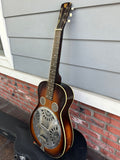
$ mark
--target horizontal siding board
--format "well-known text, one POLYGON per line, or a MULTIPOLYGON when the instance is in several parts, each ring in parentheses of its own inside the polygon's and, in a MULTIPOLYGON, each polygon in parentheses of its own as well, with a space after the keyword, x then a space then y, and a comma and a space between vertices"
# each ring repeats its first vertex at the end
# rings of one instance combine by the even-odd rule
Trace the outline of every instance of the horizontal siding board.
MULTIPOLYGON (((11 1, 6 0, 2 0, 3 7, 4 11, 4 16, 7 17, 5 16, 10 16, 26 14, 36 13, 41 12, 45 12, 50 11, 59 10, 60 8, 61 3, 66 2, 66 0, 57 0, 57 2, 56 4, 56 0, 52 0, 52 2, 48 2, 48 0, 43 0, 45 1, 39 0, 28 0, 30 1, 25 0, 21 0, 16 2, 16 0, 9 0, 11 1)), ((95 1, 91 0, 80 0, 74 1, 76 0, 69 0, 73 3, 73 7, 76 8, 83 7, 87 7, 99 5, 112 4, 116 3, 120 3, 120 0, 93 0, 95 1)))
POLYGON ((23 37, 44 37, 49 38, 54 36, 54 30, 56 26, 58 17, 58 13, 57 12, 55 13, 48 13, 35 15, 19 17, 9 18, 6 19, 7 28, 8 32, 8 36, 23 37))
MULTIPOLYGON (((64 40, 63 43, 62 51, 61 56, 61 61, 62 63, 75 65, 82 66, 90 68, 93 68, 101 70, 105 70, 109 71, 116 72, 120 73, 120 42, 113 43, 111 42, 91 41, 78 41, 68 40, 64 40)), ((49 39, 27 39, 11 38, 10 40, 11 46, 11 50, 14 55, 19 55, 27 57, 32 57, 36 59, 41 59, 48 60, 50 61, 52 53, 52 46, 53 40, 49 39)))
POLYGON ((36 58, 41 59, 50 60, 51 57, 50 57, 52 53, 53 40, 51 39, 31 39, 15 38, 10 38, 11 52, 15 55, 19 55, 23 56, 36 58))
POLYGON ((43 77, 47 78, 48 76, 49 69, 50 63, 51 62, 46 61, 48 62, 44 61, 35 59, 28 58, 17 56, 13 56, 15 70, 16 70, 24 72, 35 75, 39 76, 45 78, 43 77))
MULTIPOLYGON (((120 41, 120 26, 119 17, 120 9, 120 5, 110 5, 112 6, 96 7, 94 8, 78 9, 74 11, 73 16, 71 20, 71 23, 66 25, 65 31, 64 38, 71 39, 82 39, 103 40, 116 40, 120 41)), ((54 29, 56 26, 58 14, 58 12, 54 12, 50 13, 47 13, 34 15, 24 16, 20 17, 6 18, 6 21, 8 33, 9 36, 18 37, 32 37, 49 38, 53 38, 54 36, 54 29)))
MULTIPOLYGON (((120 89, 118 85, 119 83, 120 78, 120 74, 117 74, 109 72, 105 72, 92 69, 87 69, 82 67, 78 67, 69 65, 61 64, 60 67, 60 74, 62 75, 63 81, 63 82, 76 87, 85 89, 93 92, 97 92, 97 93, 106 95, 110 97, 113 97, 117 99, 120 99, 119 94, 120 96, 120 89)), ((42 61, 28 58, 22 57, 14 56, 15 68, 17 70, 40 76, 41 77, 48 78, 49 68, 50 63, 46 61, 42 61)))

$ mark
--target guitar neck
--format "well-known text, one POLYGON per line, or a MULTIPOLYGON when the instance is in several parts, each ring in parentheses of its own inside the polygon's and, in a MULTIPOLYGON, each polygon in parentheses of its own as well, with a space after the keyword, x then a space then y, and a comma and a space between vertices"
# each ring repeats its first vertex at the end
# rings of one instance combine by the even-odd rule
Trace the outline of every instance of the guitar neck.
POLYGON ((62 43, 63 31, 62 29, 55 29, 55 34, 53 46, 52 58, 51 63, 49 76, 48 83, 47 93, 46 97, 49 99, 52 99, 54 90, 54 84, 58 82, 58 80, 60 84, 60 81, 58 77, 59 73, 58 69, 59 71, 60 56, 62 43))
POLYGON ((61 8, 58 20, 57 26, 55 30, 55 35, 53 47, 53 50, 51 63, 49 76, 47 90, 46 98, 50 99, 51 101, 53 97, 54 88, 54 84, 56 83, 60 83, 61 82, 61 78, 60 78, 58 70, 59 70, 60 56, 62 44, 63 31, 69 15, 69 13, 71 9, 71 3, 69 2, 67 3, 63 3, 61 6, 61 8))

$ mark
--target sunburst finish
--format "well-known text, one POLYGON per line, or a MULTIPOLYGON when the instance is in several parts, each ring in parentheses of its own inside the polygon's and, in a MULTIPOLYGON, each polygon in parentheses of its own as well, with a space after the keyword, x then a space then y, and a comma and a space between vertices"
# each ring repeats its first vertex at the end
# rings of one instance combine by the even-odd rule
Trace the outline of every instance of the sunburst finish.
POLYGON ((51 107, 53 102, 57 103, 59 107, 58 111, 57 112, 53 112, 57 118, 60 124, 61 130, 61 139, 57 147, 53 149, 50 149, 44 148, 45 153, 46 152, 53 157, 60 157, 72 146, 73 140, 73 131, 69 117, 69 115, 68 111, 71 103, 72 103, 73 99, 73 93, 70 87, 64 84, 55 84, 55 87, 53 96, 53 100, 46 99, 46 101, 45 105, 41 105, 40 102, 40 97, 46 97, 47 89, 47 82, 45 81, 39 85, 38 94, 39 99, 38 100, 39 102, 37 107, 32 114, 31 119, 31 131, 34 138, 38 145, 39 144, 41 147, 41 144, 38 139, 36 135, 35 134, 33 127, 33 120, 34 112, 39 108, 44 106, 51 110, 53 109, 51 107))

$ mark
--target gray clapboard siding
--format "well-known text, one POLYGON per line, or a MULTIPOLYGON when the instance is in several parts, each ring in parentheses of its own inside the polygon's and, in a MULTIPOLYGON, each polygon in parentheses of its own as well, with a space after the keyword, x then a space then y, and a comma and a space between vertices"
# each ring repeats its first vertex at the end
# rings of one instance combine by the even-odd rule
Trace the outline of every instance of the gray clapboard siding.
MULTIPOLYGON (((71 39, 84 39, 105 40, 120 40, 120 26, 119 19, 120 5, 110 5, 112 6, 97 7, 93 8, 79 9, 75 10, 73 14, 73 17, 70 24, 67 24, 65 30, 64 38, 71 39)), ((6 22, 9 36, 18 37, 36 37, 49 38, 53 38, 54 34, 54 29, 56 26, 57 19, 58 15, 58 12, 51 12, 53 13, 48 13, 33 15, 18 17, 6 18, 6 22)))
MULTIPOLYGON (((73 86, 94 92, 117 99, 120 99, 120 88, 119 84, 120 78, 120 34, 120 23, 119 19, 120 11, 120 0, 84 0, 76 0, 78 1, 71 0, 73 3, 73 7, 77 8, 73 12, 73 16, 71 20, 71 23, 66 25, 64 33, 64 38, 61 59, 60 72, 63 78, 63 82, 73 86)), ((6 0, 2 0, 3 5, 3 9, 6 22, 8 35, 10 39, 11 51, 12 51, 15 69, 21 71, 36 75, 44 78, 48 78, 49 72, 49 68, 52 50, 52 46, 54 34, 54 30, 57 22, 60 6, 62 2, 65 2, 65 0, 52 0, 51 2, 44 0, 45 1, 37 0, 28 0, 30 1, 23 0, 19 1, 13 0, 10 1, 6 0)))
MULTIPOLYGON (((120 94, 120 90, 116 90, 116 89, 118 86, 120 79, 120 74, 115 74, 110 72, 98 71, 91 69, 80 67, 78 67, 70 65, 60 64, 60 73, 62 76, 63 82, 69 84, 69 85, 73 85, 76 87, 80 86, 79 87, 84 89, 94 91, 100 94, 101 94, 118 99, 120 98, 119 96, 120 94)), ((25 71, 31 74, 37 75, 40 76, 42 75, 43 77, 48 78, 49 72, 49 67, 50 63, 47 61, 42 61, 34 59, 16 56, 14 56, 15 67, 16 69, 24 72, 25 71)))
MULTIPOLYGON (((70 64, 80 66, 82 66, 95 69, 116 72, 120 73, 120 42, 112 43, 114 42, 93 41, 85 41, 63 40, 63 44, 61 56, 61 62, 66 64, 70 64)), ((52 46, 53 40, 51 39, 29 39, 15 38, 11 38, 10 40, 11 46, 11 50, 14 55, 19 55, 21 56, 34 58, 44 60, 48 60, 50 61, 52 53, 52 46)))
MULTIPOLYGON (((16 2, 16 0, 9 0, 11 1, 6 0, 2 0, 2 2, 4 10, 4 15, 5 17, 10 16, 20 15, 27 14, 42 12, 46 12, 50 11, 59 10, 60 8, 61 3, 66 2, 66 0, 54 0, 50 1, 46 0, 28 0, 30 1, 25 0, 21 0, 16 2)), ((100 5, 111 4, 120 3, 120 0, 71 0, 69 1, 73 3, 73 7, 78 8, 83 7, 87 7, 100 5)))

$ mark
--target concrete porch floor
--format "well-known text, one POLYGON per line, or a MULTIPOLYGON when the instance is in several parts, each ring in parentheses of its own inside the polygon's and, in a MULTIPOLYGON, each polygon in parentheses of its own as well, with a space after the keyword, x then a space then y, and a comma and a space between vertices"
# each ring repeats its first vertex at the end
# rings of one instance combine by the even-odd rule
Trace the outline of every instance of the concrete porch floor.
MULTIPOLYGON (((26 123, 29 123, 30 115, 19 108, 15 106, 7 101, 0 97, 0 110, 13 116, 17 118, 26 123)), ((14 160, 14 143, 12 142, 8 139, 1 135, 0 136, 0 160, 14 160)), ((107 159, 98 154, 94 151, 92 149, 88 148, 87 159, 85 160, 107 160, 107 159)))

